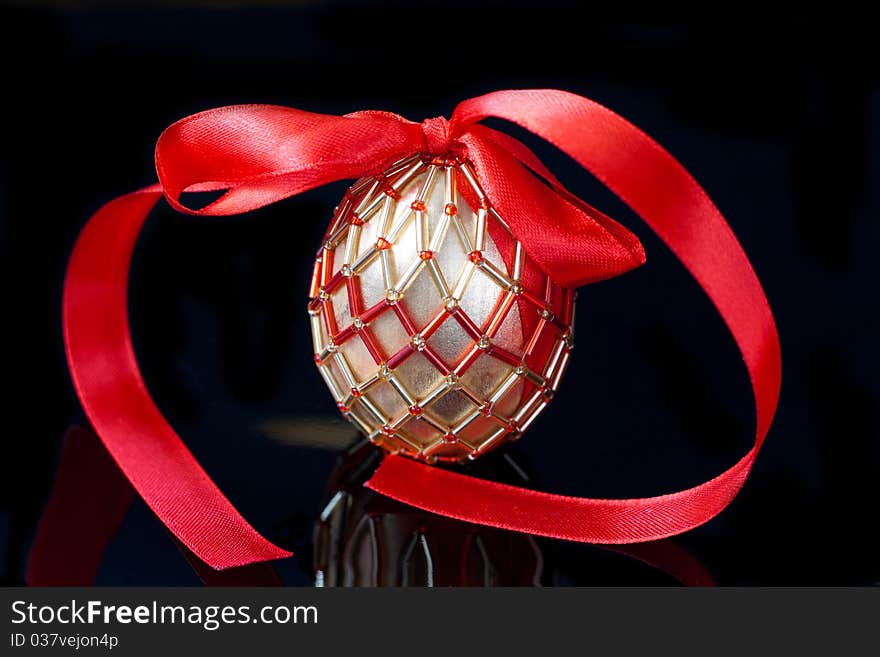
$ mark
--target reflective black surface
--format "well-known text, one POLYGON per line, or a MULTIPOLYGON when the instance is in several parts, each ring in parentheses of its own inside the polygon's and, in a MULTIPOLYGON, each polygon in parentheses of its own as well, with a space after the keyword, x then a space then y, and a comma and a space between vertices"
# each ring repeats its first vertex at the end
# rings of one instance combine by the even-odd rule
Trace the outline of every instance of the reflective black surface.
MULTIPOLYGON (((120 10, 4 7, 0 12, 0 48, 5 64, 0 205, 3 295, 4 449, 0 469, 0 541, 4 582, 21 583, 26 552, 51 483, 60 435, 82 417, 66 373, 60 330, 60 296, 65 259, 86 216, 111 197, 152 181, 152 146, 164 126, 191 112, 233 102, 271 102, 338 114, 369 107, 392 110, 414 119, 450 112, 458 99, 505 87, 559 87, 583 94, 613 108, 651 133, 689 168, 724 212, 752 259, 776 314, 783 350, 783 391, 778 416, 752 478, 732 507, 706 525, 676 540, 723 584, 875 584, 880 578, 876 532, 878 449, 878 309, 876 298, 880 159, 880 98, 870 22, 808 14, 779 18, 600 15, 547 4, 470 9, 456 3, 416 10, 316 3, 301 8, 120 10)), ((266 535, 296 549, 297 556, 277 566, 286 584, 310 584, 313 577, 313 530, 337 456, 356 436, 336 419, 334 406, 312 366, 305 303, 311 256, 345 184, 332 185, 244 217, 200 220, 160 209, 148 223, 134 259, 131 309, 136 346, 150 388, 167 416, 232 501, 266 535)), ((552 148, 524 137, 570 188, 638 233, 648 252, 648 265, 619 279, 581 289, 578 305, 578 343, 570 369, 555 402, 520 442, 518 459, 544 491, 614 498, 657 494, 694 485, 734 463, 749 447, 753 420, 745 372, 718 316, 672 256, 619 201, 552 148)), ((197 584, 197 578, 154 518, 138 503, 111 547, 99 580, 103 584, 197 584)), ((544 584, 664 584, 676 580, 634 560, 589 546, 537 541, 548 562, 544 584)))

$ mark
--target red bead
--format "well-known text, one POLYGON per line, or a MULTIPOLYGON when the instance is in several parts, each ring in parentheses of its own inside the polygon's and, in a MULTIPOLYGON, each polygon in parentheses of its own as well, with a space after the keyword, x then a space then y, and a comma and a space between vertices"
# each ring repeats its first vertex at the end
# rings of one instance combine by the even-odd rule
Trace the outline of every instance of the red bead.
POLYGON ((344 277, 345 278, 341 270, 334 274, 330 279, 323 287, 324 291, 329 293, 334 291, 342 281, 344 277))
POLYGON ((361 313, 360 317, 363 323, 367 324, 386 311, 391 306, 383 299, 361 313))
POLYGON ((467 333, 475 340, 479 340, 483 334, 481 330, 465 312, 458 308, 453 314, 453 316, 467 333))
POLYGON ((354 277, 346 277, 346 286, 348 294, 348 298, 349 312, 352 317, 358 316, 363 310, 361 292, 359 284, 354 277))
POLYGON ((418 328, 404 309, 399 304, 394 304, 392 307, 398 318, 408 334, 413 335, 419 332, 418 328))
POLYGON ((448 366, 431 347, 425 347, 421 353, 426 358, 445 376, 449 375, 452 371, 448 366))
POLYGON ((385 361, 384 357, 380 348, 370 331, 362 331, 358 333, 364 345, 377 365, 379 365, 385 361))
POLYGON ((494 357, 513 366, 519 365, 521 361, 520 357, 508 351, 493 345, 490 350, 489 353, 494 357))
POLYGON ((341 345, 354 336, 356 332, 354 326, 350 325, 332 337, 333 342, 337 345, 341 345))
POLYGON ((407 344, 387 360, 387 365, 390 369, 394 369, 406 360, 414 351, 411 346, 411 345, 407 344))

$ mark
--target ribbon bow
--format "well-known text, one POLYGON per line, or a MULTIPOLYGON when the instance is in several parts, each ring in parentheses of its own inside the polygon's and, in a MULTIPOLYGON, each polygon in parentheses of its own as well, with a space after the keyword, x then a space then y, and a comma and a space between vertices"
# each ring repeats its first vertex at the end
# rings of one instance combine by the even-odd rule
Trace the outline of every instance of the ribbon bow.
MULTIPOLYGON (((645 262, 644 250, 636 237, 616 222, 569 193, 522 143, 503 133, 478 124, 486 116, 520 117, 519 123, 527 127, 538 122, 523 109, 540 106, 540 124, 550 128, 564 118, 572 125, 594 123, 590 115, 577 116, 572 110, 589 101, 560 91, 544 92, 507 91, 460 103, 449 120, 439 117, 415 123, 389 112, 363 111, 341 116, 316 114, 279 106, 251 105, 220 108, 187 117, 169 127, 159 138, 156 149, 157 172, 167 200, 178 211, 200 215, 223 215, 243 213, 334 181, 379 174, 395 161, 419 151, 438 156, 461 155, 471 160, 485 192, 538 266, 560 284, 573 287, 618 275, 645 262), (179 199, 184 191, 227 190, 219 199, 198 210, 184 206, 179 199)), ((566 144, 562 134, 551 129, 542 134, 548 141, 566 144)), ((584 141, 583 149, 594 153, 602 144, 584 141)))
POLYGON ((196 215, 226 215, 246 212, 336 180, 377 175, 395 161, 416 152, 464 155, 472 162, 485 191, 536 264, 560 284, 572 287, 615 276, 645 262, 641 244, 627 229, 569 193, 520 141, 478 123, 491 116, 519 124, 564 151, 611 189, 654 229, 708 294, 735 338, 751 378, 757 412, 756 443, 740 461, 716 478, 688 490, 652 498, 613 500, 575 498, 522 489, 435 468, 398 456, 387 456, 366 485, 379 493, 423 509, 466 521, 570 540, 599 543, 630 543, 669 537, 704 523, 722 510, 742 487, 770 425, 777 405, 781 371, 778 337, 768 302, 746 256, 723 217, 699 185, 669 153, 628 121, 593 101, 559 90, 500 91, 461 102, 448 121, 437 117, 418 124, 388 112, 364 111, 339 117, 268 105, 227 106, 190 116, 170 126, 158 139, 155 161, 160 183, 110 201, 88 221, 72 253, 65 282, 63 315, 65 344, 74 385, 85 411, 109 453, 143 499, 183 544, 216 570, 289 556, 252 529, 214 484, 155 406, 144 384, 132 347, 127 315, 127 280, 134 243, 150 210, 162 195, 177 210, 196 215), (224 190, 223 195, 199 210, 182 205, 182 192, 224 190))

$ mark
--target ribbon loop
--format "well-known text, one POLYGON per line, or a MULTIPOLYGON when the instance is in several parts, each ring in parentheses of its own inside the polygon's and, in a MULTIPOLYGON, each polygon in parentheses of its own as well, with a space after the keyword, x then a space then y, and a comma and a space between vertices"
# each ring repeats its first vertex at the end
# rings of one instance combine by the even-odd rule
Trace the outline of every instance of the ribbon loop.
POLYGON ((169 204, 180 212, 198 215, 224 215, 244 213, 334 181, 378 173, 395 160, 410 154, 423 137, 419 126, 389 113, 358 113, 345 116, 324 115, 270 105, 241 105, 210 110, 182 119, 165 130, 158 140, 155 152, 156 170, 169 204), (188 191, 211 191, 221 189, 228 190, 224 195, 201 209, 188 208, 180 202, 181 193, 188 191))

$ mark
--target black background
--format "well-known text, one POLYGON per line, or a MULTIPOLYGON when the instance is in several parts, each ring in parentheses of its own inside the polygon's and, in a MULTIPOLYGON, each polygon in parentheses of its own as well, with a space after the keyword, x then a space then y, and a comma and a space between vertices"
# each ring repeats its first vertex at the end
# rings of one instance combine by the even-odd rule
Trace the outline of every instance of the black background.
MULTIPOLYGON (((192 112, 230 103, 269 102, 334 114, 368 108, 393 110, 413 120, 450 113, 458 100, 501 88, 557 87, 590 97, 621 113, 655 137, 690 169, 729 220, 758 271, 777 318, 783 353, 783 389, 777 419, 750 481, 735 502, 715 520, 677 539, 724 584, 876 584, 880 578, 876 535, 878 448, 878 323, 876 249, 880 244, 880 92, 872 25, 858 16, 832 19, 823 14, 754 15, 732 9, 703 15, 600 10, 551 2, 473 5, 452 1, 418 6, 314 3, 282 8, 229 6, 149 9, 13 5, 0 9, 3 113, 0 135, 0 240, 3 294, 3 446, 0 461, 0 573, 6 583, 21 583, 27 551, 51 484, 61 434, 83 418, 66 372, 60 329, 60 296, 65 261, 78 231, 101 202, 153 181, 152 148, 163 127, 192 112)), ((146 380, 163 411, 236 506, 266 535, 298 550, 280 569, 288 584, 310 583, 310 531, 336 451, 276 440, 264 428, 304 418, 334 421, 336 409, 312 365, 304 300, 313 253, 345 184, 341 182, 246 216, 216 219, 184 218, 162 207, 148 223, 135 255, 131 293, 133 329, 146 380)), ((649 262, 636 272, 580 290, 576 354, 558 397, 517 448, 544 490, 600 497, 649 496, 694 485, 723 471, 750 447, 753 418, 746 372, 716 312, 668 251, 624 205, 555 150, 505 125, 532 146, 572 190, 630 227, 644 242, 649 262)), ((108 584, 193 584, 198 582, 155 519, 138 503, 112 545, 98 581, 108 584)), ((662 584, 671 580, 597 548, 544 541, 564 584, 662 584)))

